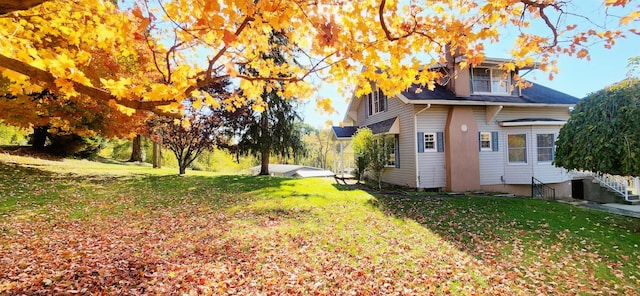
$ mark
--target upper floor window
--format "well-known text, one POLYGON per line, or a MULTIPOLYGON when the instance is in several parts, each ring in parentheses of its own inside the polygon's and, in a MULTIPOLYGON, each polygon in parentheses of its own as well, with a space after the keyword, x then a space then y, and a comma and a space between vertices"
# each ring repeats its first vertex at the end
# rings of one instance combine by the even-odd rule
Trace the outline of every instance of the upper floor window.
POLYGON ((368 101, 368 114, 369 116, 375 114, 385 111, 387 103, 386 100, 387 99, 381 89, 376 89, 370 93, 367 97, 368 101))
POLYGON ((495 68, 472 68, 472 74, 473 92, 476 93, 508 94, 510 94, 510 90, 509 75, 503 70, 495 68))
POLYGON ((549 162, 553 161, 554 157, 555 148, 554 139, 554 134, 537 134, 537 152, 538 162, 549 162))

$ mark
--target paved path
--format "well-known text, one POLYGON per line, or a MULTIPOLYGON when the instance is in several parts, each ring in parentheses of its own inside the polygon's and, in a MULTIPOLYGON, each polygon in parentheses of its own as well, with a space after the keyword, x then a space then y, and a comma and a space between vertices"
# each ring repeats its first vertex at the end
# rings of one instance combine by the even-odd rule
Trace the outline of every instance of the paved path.
POLYGON ((635 218, 640 218, 640 205, 631 205, 612 203, 601 204, 593 203, 585 203, 580 205, 582 206, 608 212, 635 218))

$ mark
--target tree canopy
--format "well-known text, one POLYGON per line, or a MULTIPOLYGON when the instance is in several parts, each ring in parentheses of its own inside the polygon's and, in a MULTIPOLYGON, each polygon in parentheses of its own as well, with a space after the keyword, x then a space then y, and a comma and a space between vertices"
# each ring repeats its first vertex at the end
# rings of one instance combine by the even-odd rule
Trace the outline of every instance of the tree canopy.
POLYGON ((607 88, 591 94, 577 104, 568 121, 562 128, 556 143, 557 148, 554 162, 556 166, 573 169, 620 175, 629 175, 640 176, 640 80, 633 78, 629 78, 607 88))
MULTIPOLYGON (((265 107, 260 94, 277 83, 285 84, 276 94, 284 98, 308 98, 314 94, 314 88, 304 80, 314 73, 341 84, 342 88, 358 86, 357 95, 370 92, 368 81, 374 81, 388 94, 396 94, 415 82, 431 88, 442 73, 421 70, 443 62, 447 54, 464 55, 468 58, 463 66, 483 62, 486 43, 503 42, 502 34, 506 28, 517 28, 519 32, 511 51, 514 60, 501 66, 511 68, 537 63, 552 75, 556 72, 555 61, 559 55, 575 55, 581 58, 588 58, 588 46, 598 42, 609 48, 617 39, 627 34, 639 34, 640 9, 627 0, 603 0, 602 10, 616 8, 622 10, 613 30, 606 26, 609 19, 584 21, 584 17, 571 13, 575 1, 548 0, 544 1, 522 0, 359 1, 243 0, 208 1, 137 1, 131 8, 119 9, 109 1, 70 0, 34 1, 1 0, 0 5, 0 66, 3 76, 12 82, 6 91, 11 95, 20 96, 50 88, 62 99, 81 97, 116 108, 129 115, 135 110, 150 110, 157 113, 177 112, 185 98, 197 98, 195 104, 219 105, 220 101, 198 90, 203 86, 224 79, 233 79, 241 91, 222 99, 231 107, 251 101, 258 112, 265 107), (134 62, 145 57, 152 61, 134 73, 113 77, 96 67, 100 54, 119 61, 127 60, 134 62), (278 65, 260 58, 275 48, 298 58, 278 65), (283 32, 291 42, 287 44, 271 44, 268 39, 272 32, 283 32), (240 73, 240 67, 251 67, 256 72, 240 73), (136 48, 136 40, 145 45, 144 49, 136 48)), ((315 98, 320 107, 330 110, 330 98, 315 98)))

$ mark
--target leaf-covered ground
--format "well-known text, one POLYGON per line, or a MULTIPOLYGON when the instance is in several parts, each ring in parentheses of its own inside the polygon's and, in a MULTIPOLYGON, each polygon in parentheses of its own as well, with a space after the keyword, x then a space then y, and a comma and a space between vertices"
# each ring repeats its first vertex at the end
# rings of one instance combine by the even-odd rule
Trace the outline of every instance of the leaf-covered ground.
POLYGON ((560 204, 535 200, 476 197, 442 197, 401 194, 374 195, 317 179, 292 180, 279 178, 200 174, 181 177, 148 168, 116 164, 100 164, 83 161, 45 161, 0 154, 0 294, 70 294, 283 295, 381 295, 474 294, 485 295, 576 294, 638 294, 640 283, 640 221, 560 204))

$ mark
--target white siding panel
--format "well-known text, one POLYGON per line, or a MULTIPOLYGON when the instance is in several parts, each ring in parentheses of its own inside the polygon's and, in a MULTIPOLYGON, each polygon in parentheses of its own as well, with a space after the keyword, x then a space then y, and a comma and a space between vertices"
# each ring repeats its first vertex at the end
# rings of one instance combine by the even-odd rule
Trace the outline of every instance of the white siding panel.
POLYGON ((533 164, 534 172, 533 176, 539 180, 544 183, 554 183, 566 181, 570 180, 570 177, 568 173, 565 169, 554 166, 551 162, 542 162, 538 161, 537 152, 537 134, 554 134, 554 139, 558 140, 557 139, 559 133, 560 127, 533 127, 532 130, 532 148, 534 156, 534 160, 533 164))
POLYGON ((399 158, 400 168, 386 168, 382 178, 383 182, 411 187, 416 187, 415 166, 415 150, 413 149, 415 142, 412 135, 415 134, 413 116, 413 105, 407 105, 403 103, 398 99, 394 97, 388 98, 387 105, 387 110, 367 117, 366 95, 360 102, 358 109, 358 122, 354 125, 361 126, 365 126, 383 121, 391 118, 398 117, 400 133, 399 136, 399 158))
MULTIPOLYGON (((423 153, 418 153, 419 175, 419 188, 441 188, 446 186, 445 156, 444 152, 427 151, 423 153)), ((424 111, 417 116, 417 131, 411 136, 416 137, 418 132, 431 133, 444 132, 445 127, 448 114, 449 107, 443 106, 434 106, 424 111)), ((425 106, 416 106, 416 109, 419 110, 425 106)), ((417 147, 413 147, 414 151, 417 151, 417 147)), ((448 137, 445 132, 444 137, 448 137)))
POLYGON ((570 179, 566 170, 556 167, 549 163, 540 163, 537 159, 537 134, 553 133, 557 136, 561 126, 535 126, 503 127, 499 126, 499 122, 509 120, 528 118, 539 118, 563 120, 568 120, 569 116, 568 108, 562 107, 543 107, 527 108, 505 107, 492 122, 486 123, 485 107, 474 108, 474 115, 477 121, 479 131, 498 131, 499 139, 499 152, 480 151, 480 185, 511 184, 531 184, 531 177, 535 177, 545 183, 557 183, 566 181, 570 179), (508 134, 526 134, 527 144, 527 164, 508 164, 508 134))
POLYGON ((488 124, 487 125, 485 107, 474 107, 473 110, 478 127, 478 132, 498 132, 498 139, 499 143, 498 147, 498 151, 479 151, 480 181, 481 185, 501 184, 503 176, 505 175, 505 145, 502 144, 505 136, 500 130, 500 126, 495 121, 488 124))
POLYGON ((387 103, 388 109, 387 111, 370 116, 366 121, 370 124, 394 117, 398 117, 400 130, 399 139, 399 156, 400 168, 386 168, 383 177, 383 181, 388 183, 411 187, 416 187, 415 166, 415 158, 414 139, 413 134, 415 133, 414 126, 413 105, 407 105, 402 103, 399 99, 395 98, 389 98, 387 103))

